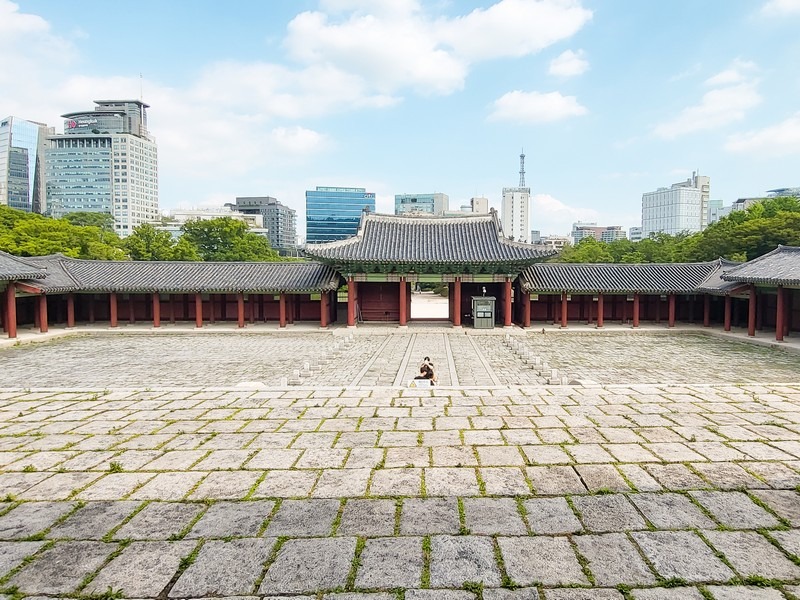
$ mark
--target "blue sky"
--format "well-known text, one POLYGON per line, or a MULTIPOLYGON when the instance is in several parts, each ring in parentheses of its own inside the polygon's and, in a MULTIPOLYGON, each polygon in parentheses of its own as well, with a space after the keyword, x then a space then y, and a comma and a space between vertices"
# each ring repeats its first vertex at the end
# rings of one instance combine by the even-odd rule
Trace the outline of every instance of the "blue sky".
POLYGON ((62 127, 61 113, 90 108, 94 99, 139 98, 150 104, 150 130, 159 143, 161 208, 218 206, 239 196, 272 195, 295 209, 304 230, 304 191, 318 185, 359 186, 376 193, 379 212, 392 212, 394 193, 445 192, 453 209, 478 194, 499 208, 502 186, 517 186, 520 149, 526 152, 526 179, 533 196, 531 227, 545 234, 565 234, 578 219, 628 227, 640 224, 641 193, 688 178, 694 169, 711 177, 711 196, 729 202, 777 187, 800 186, 800 0, 281 0, 232 2, 140 0, 124 12, 119 5, 85 0, 0 0, 0 116, 13 115, 62 127))

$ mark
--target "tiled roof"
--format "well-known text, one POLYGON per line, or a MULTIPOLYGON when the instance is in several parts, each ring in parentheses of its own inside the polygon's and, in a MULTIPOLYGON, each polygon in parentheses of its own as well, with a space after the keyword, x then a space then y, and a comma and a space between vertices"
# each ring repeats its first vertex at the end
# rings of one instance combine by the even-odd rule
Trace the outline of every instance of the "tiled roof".
POLYGON ((500 264, 505 263, 526 265, 551 255, 551 251, 543 251, 529 244, 511 241, 503 237, 497 215, 493 212, 487 215, 469 215, 457 217, 410 217, 364 213, 356 236, 343 240, 326 243, 306 245, 305 250, 309 256, 330 264, 341 265, 349 263, 438 264, 500 264))
POLYGON ((47 268, 48 276, 45 281, 30 283, 48 293, 61 293, 70 291, 103 292, 154 292, 199 293, 203 292, 228 293, 275 292, 308 293, 334 290, 339 287, 340 277, 331 267, 313 262, 170 262, 80 260, 57 255, 37 258, 38 264, 47 268))
POLYGON ((721 258, 717 260, 719 267, 710 273, 708 277, 698 287, 699 292, 715 295, 727 295, 734 294, 742 290, 745 286, 739 282, 733 282, 724 280, 722 276, 727 271, 741 263, 730 261, 721 258))
POLYGON ((775 250, 736 267, 730 269, 723 274, 723 279, 727 281, 771 285, 800 286, 800 247, 788 246, 778 246, 775 250))
POLYGON ((633 293, 637 292, 650 293, 693 293, 703 281, 720 268, 719 261, 701 263, 582 264, 568 263, 546 263, 533 265, 526 269, 520 277, 522 290, 528 292, 574 292, 633 293))
POLYGON ((45 277, 45 273, 42 271, 28 259, 21 259, 10 254, 0 251, 0 281, 4 281, 24 279, 41 279, 45 277))

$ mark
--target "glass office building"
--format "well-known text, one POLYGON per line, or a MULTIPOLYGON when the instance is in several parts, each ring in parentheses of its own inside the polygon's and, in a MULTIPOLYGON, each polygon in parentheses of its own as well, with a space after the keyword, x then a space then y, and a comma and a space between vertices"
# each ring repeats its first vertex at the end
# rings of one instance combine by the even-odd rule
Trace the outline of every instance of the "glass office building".
POLYGON ((395 215, 412 214, 427 214, 440 216, 449 210, 449 198, 447 194, 439 193, 428 193, 424 194, 401 194, 395 195, 395 215))
POLYGON ((339 240, 354 236, 357 232, 362 213, 365 209, 371 212, 375 212, 375 194, 367 192, 365 188, 327 187, 317 186, 315 191, 306 191, 306 234, 307 243, 319 243, 339 240))
POLYGON ((47 135, 53 131, 43 124, 14 117, 8 117, 0 121, 0 204, 30 212, 43 212, 45 199, 44 188, 44 171, 42 158, 47 135))

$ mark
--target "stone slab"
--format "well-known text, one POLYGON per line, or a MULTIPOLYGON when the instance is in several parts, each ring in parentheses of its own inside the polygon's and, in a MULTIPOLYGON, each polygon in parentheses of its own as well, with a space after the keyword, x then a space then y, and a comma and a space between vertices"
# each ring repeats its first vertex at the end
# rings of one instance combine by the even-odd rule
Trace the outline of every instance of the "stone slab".
POLYGON ((572 584, 585 585, 589 583, 568 540, 562 537, 499 537, 498 541, 508 576, 519 585, 540 585, 551 586, 572 584))
POLYGON ((459 588, 466 582, 482 582, 487 586, 499 586, 501 582, 500 572, 495 562, 493 545, 491 539, 485 537, 471 536, 432 536, 431 544, 430 583, 432 587, 448 587, 459 588))
POLYGON ((213 504, 194 525, 190 532, 186 535, 186 539, 204 538, 247 537, 254 537, 258 535, 262 526, 273 510, 275 502, 267 500, 231 502, 226 501, 213 504))
POLYGON ((268 569, 259 590, 259 594, 292 594, 344 587, 349 573, 356 546, 356 538, 325 538, 323 539, 300 539, 288 540, 281 548, 275 560, 268 569))
POLYGON ((377 589, 406 588, 420 587, 423 565, 422 538, 406 537, 400 538, 380 538, 367 540, 364 548, 360 556, 360 563, 355 582, 356 588, 377 589))
POLYGON ((690 582, 704 582, 708 581, 725 582, 734 577, 734 573, 714 555, 712 551, 696 534, 689 532, 633 532, 631 535, 646 557, 660 575, 666 579, 677 578, 690 582))

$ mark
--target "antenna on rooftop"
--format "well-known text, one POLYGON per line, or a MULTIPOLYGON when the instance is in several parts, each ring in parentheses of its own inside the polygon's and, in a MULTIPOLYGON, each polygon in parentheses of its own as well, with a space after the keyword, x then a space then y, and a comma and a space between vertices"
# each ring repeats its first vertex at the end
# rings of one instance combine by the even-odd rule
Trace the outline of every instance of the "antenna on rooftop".
POLYGON ((524 162, 525 160, 524 147, 520 156, 520 180, 519 187, 522 188, 526 187, 525 182, 525 175, 524 162))

